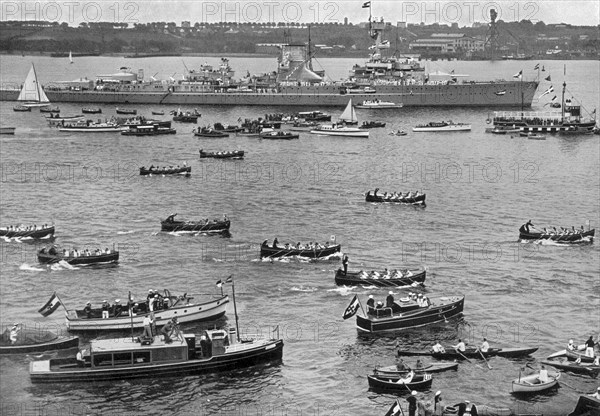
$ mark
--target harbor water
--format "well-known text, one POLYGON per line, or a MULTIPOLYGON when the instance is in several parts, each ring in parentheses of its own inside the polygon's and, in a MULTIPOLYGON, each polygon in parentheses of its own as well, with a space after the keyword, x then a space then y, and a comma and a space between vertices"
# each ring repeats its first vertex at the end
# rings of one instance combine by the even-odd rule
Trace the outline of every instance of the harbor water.
MULTIPOLYGON (((16 127, 15 136, 1 136, 0 226, 52 223, 57 227, 55 243, 63 247, 120 249, 120 263, 113 267, 75 269, 38 265, 35 252, 45 243, 1 242, 0 317, 3 329, 14 322, 65 333, 62 307, 46 319, 36 312, 55 291, 69 309, 126 298, 130 290, 138 300, 150 289, 192 294, 199 300, 220 293, 215 281, 234 275, 241 334, 281 335, 285 343, 282 363, 217 374, 98 383, 36 385, 29 381, 28 366, 34 360, 66 353, 0 357, 1 414, 51 414, 304 415, 385 414, 396 396, 369 392, 366 375, 376 366, 394 364, 396 349, 428 349, 437 339, 449 346, 460 338, 478 346, 485 336, 492 347, 539 346, 539 351, 524 359, 490 358, 490 370, 483 361, 462 362, 457 371, 434 374, 432 390, 419 395, 429 401, 439 389, 448 405, 464 401, 512 408, 521 412, 565 415, 574 407, 580 393, 595 392, 599 380, 564 373, 560 388, 549 394, 523 398, 511 396, 511 382, 528 363, 535 368, 551 353, 564 348, 570 338, 580 344, 600 332, 600 253, 598 243, 580 246, 519 244, 518 227, 530 219, 535 226, 598 227, 600 216, 600 146, 596 135, 548 135, 545 141, 484 133, 492 108, 407 108, 377 111, 357 110, 359 121, 382 120, 387 127, 372 130, 369 139, 332 137, 301 133, 299 140, 273 141, 233 134, 223 139, 196 138, 191 131, 197 125, 174 123, 177 135, 131 138, 115 133, 62 133, 49 127, 37 108, 28 113, 12 112, 13 102, 0 102, 1 125, 16 127), (429 296, 462 294, 466 296, 463 321, 380 336, 359 335, 352 318, 344 322, 342 314, 355 293, 364 303, 370 294, 383 301, 389 289, 336 287, 333 274, 341 265, 340 257, 319 261, 262 261, 258 258, 260 243, 277 237, 280 243, 338 241, 350 259, 349 270, 366 270, 428 267, 424 292, 429 296), (231 218, 231 237, 161 233, 159 221, 176 212, 179 219, 231 218), (377 188, 383 191, 421 191, 427 194, 427 208, 364 203, 364 192, 377 188), (418 124, 444 120, 473 124, 471 132, 415 133, 410 130, 418 124), (184 161, 193 168, 191 177, 139 177, 139 167, 181 165, 184 161), (244 161, 199 159, 199 148, 208 151, 245 150, 244 161), (409 135, 398 137, 388 133, 404 128, 409 135)), ((180 58, 131 59, 104 57, 76 58, 74 65, 61 58, 4 56, 0 60, 1 83, 22 83, 33 61, 41 83, 116 72, 119 67, 144 68, 146 76, 166 77, 184 71, 180 58)), ((575 97, 589 112, 599 106, 600 71, 596 61, 570 61, 565 71, 562 61, 541 61, 546 71, 533 103, 533 110, 548 111, 549 96, 536 100, 551 84, 560 100, 563 79, 567 84, 566 98, 575 97)), ((509 79, 522 68, 526 78, 536 78, 535 61, 503 62, 426 62, 428 69, 468 74, 472 80, 509 79)), ((271 113, 317 110, 331 113, 334 121, 344 108, 201 107, 198 125, 229 124, 271 113)), ((230 63, 239 75, 277 69, 274 58, 231 58, 230 63)), ((355 62, 348 59, 320 59, 332 80, 343 78, 355 62)), ((62 115, 81 114, 81 104, 57 103, 62 115)), ((218 64, 220 58, 183 58, 189 69, 205 62, 218 64)), ((152 110, 164 110, 166 115, 175 108, 138 105, 138 114, 150 116, 152 110)), ((88 116, 93 119, 115 116, 115 105, 102 105, 103 114, 88 116)), ((235 324, 232 304, 220 325, 235 324)), ((409 289, 392 289, 397 299, 409 289)), ((184 326, 190 332, 202 325, 184 326)))

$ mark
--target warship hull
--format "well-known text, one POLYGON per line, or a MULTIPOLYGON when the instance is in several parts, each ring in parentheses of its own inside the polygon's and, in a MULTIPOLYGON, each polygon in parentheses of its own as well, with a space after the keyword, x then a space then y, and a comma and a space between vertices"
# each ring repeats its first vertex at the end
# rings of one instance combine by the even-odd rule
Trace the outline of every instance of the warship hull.
MULTIPOLYGON (((46 89, 46 94, 51 102, 123 104, 224 105, 288 106, 346 106, 350 97, 340 85, 316 85, 312 86, 287 86, 260 92, 208 92, 156 90, 148 91, 141 90, 133 91, 105 91, 97 90, 71 91, 46 89)), ((463 106, 482 107, 498 107, 525 106, 530 108, 538 83, 534 81, 508 82, 479 82, 445 85, 376 85, 376 93, 352 94, 352 98, 357 101, 377 99, 384 101, 402 102, 405 107, 459 107, 463 106), (497 95, 497 91, 507 91, 501 95, 497 95)), ((18 89, 0 89, 0 101, 16 101, 19 94, 18 89)))

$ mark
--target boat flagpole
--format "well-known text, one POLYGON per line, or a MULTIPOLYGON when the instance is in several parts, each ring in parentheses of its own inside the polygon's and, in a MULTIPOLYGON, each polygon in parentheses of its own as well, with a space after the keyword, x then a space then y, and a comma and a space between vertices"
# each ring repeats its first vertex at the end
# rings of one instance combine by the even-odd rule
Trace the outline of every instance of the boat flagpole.
POLYGON ((129 313, 131 326, 131 336, 133 342, 134 340, 134 334, 133 315, 133 304, 132 300, 131 291, 129 291, 128 298, 129 313))
POLYGON ((561 121, 564 122, 565 108, 565 97, 566 83, 563 79, 562 99, 561 112, 561 121))
POLYGON ((239 320, 237 312, 236 300, 235 295, 235 285, 233 277, 233 275, 232 275, 226 280, 231 280, 232 286, 232 292, 234 308, 234 312, 236 324, 236 330, 237 338, 238 342, 242 342, 240 341, 239 324, 239 320))

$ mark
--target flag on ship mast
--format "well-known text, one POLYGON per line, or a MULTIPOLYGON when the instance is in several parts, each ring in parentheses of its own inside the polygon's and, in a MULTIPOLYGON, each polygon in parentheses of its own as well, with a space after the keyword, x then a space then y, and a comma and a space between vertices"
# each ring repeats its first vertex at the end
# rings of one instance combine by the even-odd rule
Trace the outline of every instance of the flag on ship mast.
POLYGON ((366 1, 368 2, 363 3, 362 8, 369 8, 371 6, 371 2, 370 1, 366 1))
POLYGON ((547 90, 538 97, 538 99, 554 91, 553 86, 550 86, 547 90))
POLYGON ((544 79, 547 81, 551 81, 551 76, 550 75, 544 79))
POLYGON ((534 70, 538 70, 540 68, 539 63, 535 65, 534 70))
POLYGON ((521 69, 518 74, 513 75, 513 78, 517 78, 521 79, 522 78, 522 74, 523 72, 521 69))

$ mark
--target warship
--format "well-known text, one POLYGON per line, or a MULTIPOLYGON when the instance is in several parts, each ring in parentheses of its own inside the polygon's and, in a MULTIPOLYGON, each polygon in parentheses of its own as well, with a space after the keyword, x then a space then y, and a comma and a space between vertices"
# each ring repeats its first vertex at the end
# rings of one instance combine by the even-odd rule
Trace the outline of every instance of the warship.
MULTIPOLYGON (((418 61, 393 54, 387 57, 390 44, 381 37, 386 25, 384 21, 369 21, 369 35, 375 42, 370 48, 370 56, 364 65, 354 65, 347 79, 340 81, 327 81, 324 72, 313 70, 310 43, 289 43, 281 46, 276 70, 262 75, 246 75, 237 81, 228 59, 222 57, 219 67, 205 64, 198 69, 188 69, 182 80, 158 80, 153 77, 145 81, 143 69, 136 73, 125 67, 115 74, 97 75, 95 80, 82 79, 75 82, 55 82, 44 85, 43 89, 51 102, 64 102, 120 104, 189 105, 327 106, 345 106, 351 97, 356 102, 376 100, 400 103, 405 107, 418 106, 462 106, 493 107, 530 106, 539 82, 522 80, 466 81, 449 74, 447 79, 432 81, 418 61)), ((14 85, 0 89, 0 100, 5 101, 17 100, 22 86, 14 85)))

